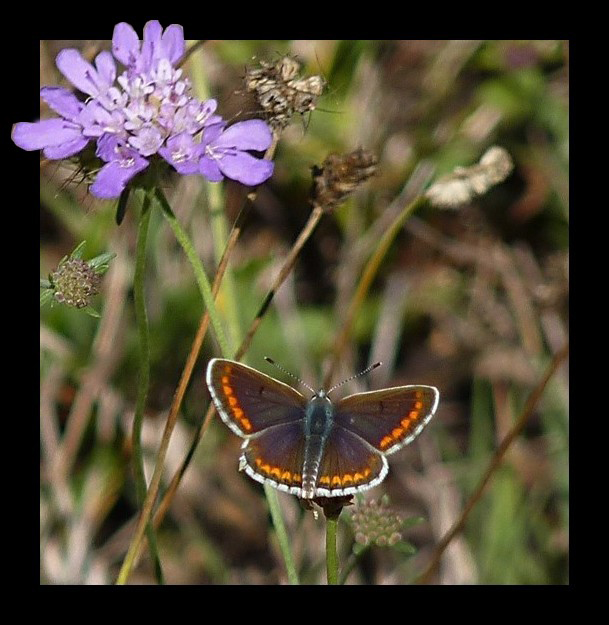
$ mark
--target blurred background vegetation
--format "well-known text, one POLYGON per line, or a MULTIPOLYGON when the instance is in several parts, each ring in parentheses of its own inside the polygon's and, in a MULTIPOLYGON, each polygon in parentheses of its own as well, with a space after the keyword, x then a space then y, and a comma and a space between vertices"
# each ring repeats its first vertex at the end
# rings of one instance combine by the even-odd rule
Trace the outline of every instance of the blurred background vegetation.
MULTIPOLYGON (((183 66, 197 87, 219 100, 218 113, 231 120, 249 109, 242 79, 249 64, 294 53, 310 74, 323 74, 329 85, 316 110, 290 124, 279 141, 273 178, 260 188, 231 263, 241 329, 247 329, 281 263, 310 213, 311 168, 332 152, 347 152, 361 146, 379 155, 377 175, 355 196, 323 218, 268 312, 244 361, 276 377, 287 379, 263 361, 267 354, 315 387, 321 381, 333 342, 367 258, 397 212, 441 174, 474 164, 491 144, 506 147, 516 166, 507 181, 456 211, 426 207, 410 218, 390 249, 359 316, 335 382, 380 359, 385 366, 343 388, 340 393, 411 383, 434 384, 442 394, 437 415, 421 437, 390 459, 390 474, 366 499, 388 495, 394 510, 404 518, 424 517, 403 534, 418 552, 412 557, 388 548, 370 548, 351 573, 348 583, 407 584, 423 569, 435 544, 458 517, 464 503, 552 358, 568 341, 569 49, 567 41, 393 41, 335 40, 219 41, 209 40, 183 66)), ((116 204, 95 200, 64 163, 41 163, 41 278, 85 239, 85 259, 107 252, 116 253, 94 304, 100 319, 57 304, 41 308, 40 397, 41 421, 40 574, 42 583, 113 583, 132 534, 137 513, 130 442, 137 377, 137 340, 131 292, 137 212, 130 207, 121 226, 115 225, 116 204)), ((566 364, 555 375, 521 437, 514 444, 469 519, 464 531, 448 548, 435 582, 450 584, 568 584, 569 523, 568 372, 566 364)), ((279 584, 287 581, 261 486, 236 470, 240 441, 217 418, 199 445, 157 537, 168 584, 279 584)), ((146 468, 150 476, 166 416, 203 309, 191 268, 164 221, 154 213, 149 239, 147 296, 152 355, 151 384, 143 433, 146 468)), ((216 263, 210 214, 231 190, 195 177, 174 177, 164 188, 172 208, 191 236, 212 279, 216 263)), ((323 521, 302 510, 295 497, 279 493, 297 566, 304 583, 325 583, 323 521)), ((203 377, 207 361, 220 353, 208 335, 171 441, 161 493, 180 465, 210 401, 203 377)), ((77 47, 88 57, 109 46, 109 41, 42 41, 40 48, 41 85, 64 84, 53 62, 60 48, 77 47)), ((131 576, 131 583, 155 583, 147 553, 131 576)), ((339 555, 344 562, 354 540, 351 525, 339 524, 339 555)), ((227 213, 229 228, 237 215, 227 213)))

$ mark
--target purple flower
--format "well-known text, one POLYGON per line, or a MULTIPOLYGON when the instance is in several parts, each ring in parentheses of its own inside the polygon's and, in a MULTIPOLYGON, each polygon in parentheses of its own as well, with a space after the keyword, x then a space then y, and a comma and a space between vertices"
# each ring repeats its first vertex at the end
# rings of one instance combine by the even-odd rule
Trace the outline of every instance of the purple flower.
POLYGON ((207 127, 203 133, 202 145, 204 149, 199 162, 199 172, 212 181, 220 181, 225 176, 249 186, 259 184, 259 180, 267 180, 273 173, 273 162, 256 158, 249 154, 247 150, 263 151, 269 147, 272 141, 272 134, 267 124, 261 120, 250 120, 237 123, 225 129, 222 123, 207 127))
POLYGON ((142 171, 149 165, 149 161, 144 158, 134 149, 129 147, 118 137, 111 135, 103 135, 99 141, 96 154, 107 163, 98 172, 95 181, 91 187, 92 194, 100 198, 112 198, 120 196, 129 181, 138 173, 142 171))
POLYGON ((186 51, 182 27, 174 24, 163 30, 157 20, 145 24, 142 42, 130 24, 122 23, 115 27, 112 42, 112 52, 102 51, 91 64, 75 49, 62 50, 55 61, 59 70, 87 98, 84 103, 68 90, 60 87, 43 87, 40 96, 60 117, 31 123, 25 122, 15 124, 11 138, 20 147, 27 150, 42 150, 47 159, 61 159, 76 155, 92 141, 96 142, 96 154, 105 164, 99 171, 90 191, 99 198, 117 198, 133 177, 148 167, 151 159, 161 157, 181 174, 202 174, 214 182, 229 177, 251 186, 262 183, 272 175, 274 163, 254 157, 247 151, 263 151, 269 147, 272 138, 267 123, 257 120, 237 123, 228 128, 221 116, 215 114, 217 103, 214 99, 202 102, 192 96, 190 82, 175 65, 186 51), (119 76, 115 58, 126 68, 119 76))

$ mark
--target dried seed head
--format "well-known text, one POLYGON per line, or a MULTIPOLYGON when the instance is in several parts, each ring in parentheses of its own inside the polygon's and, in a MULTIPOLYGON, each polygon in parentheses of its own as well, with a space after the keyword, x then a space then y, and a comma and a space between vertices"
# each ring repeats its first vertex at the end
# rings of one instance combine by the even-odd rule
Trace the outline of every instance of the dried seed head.
POLYGON ((365 546, 373 544, 380 547, 393 546, 403 538, 400 529, 404 520, 390 508, 385 498, 379 501, 371 500, 358 505, 351 517, 353 524, 353 529, 356 542, 365 546))
POLYGON ((247 90, 254 93, 265 114, 268 123, 275 129, 281 130, 287 126, 294 113, 304 114, 315 109, 318 97, 322 95, 326 82, 321 76, 316 75, 305 78, 298 76, 302 65, 293 57, 285 56, 273 63, 261 61, 259 67, 247 69, 245 80, 247 90))
POLYGON ((492 187, 504 181, 513 170, 513 162, 509 154, 504 148, 493 146, 483 155, 478 164, 468 167, 457 167, 449 174, 442 177, 429 188, 426 193, 427 198, 436 206, 444 208, 455 208, 485 193, 492 187))
POLYGON ((331 154, 326 158, 321 167, 314 166, 313 170, 314 188, 314 202, 328 211, 342 202, 350 194, 375 173, 378 160, 372 152, 360 148, 346 155, 331 154))
POLYGON ((85 261, 79 258, 69 258, 60 264, 56 270, 50 277, 55 290, 54 295, 55 299, 61 303, 78 308, 84 308, 90 303, 90 299, 99 292, 99 287, 101 280, 101 276, 85 261))

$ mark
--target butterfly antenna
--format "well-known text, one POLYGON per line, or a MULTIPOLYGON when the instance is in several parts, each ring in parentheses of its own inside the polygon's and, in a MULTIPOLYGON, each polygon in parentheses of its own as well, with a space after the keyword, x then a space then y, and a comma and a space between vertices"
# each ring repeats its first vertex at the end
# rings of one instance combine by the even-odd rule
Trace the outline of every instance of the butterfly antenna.
POLYGON ((275 362, 270 358, 265 356, 264 359, 271 364, 277 368, 281 371, 297 381, 309 390, 314 394, 316 394, 315 390, 305 382, 283 367, 275 362))
POLYGON ((362 371, 346 379, 330 388, 326 393, 327 396, 334 390, 348 382, 349 382, 357 378, 367 374, 371 371, 383 364, 379 361, 371 365, 362 371))

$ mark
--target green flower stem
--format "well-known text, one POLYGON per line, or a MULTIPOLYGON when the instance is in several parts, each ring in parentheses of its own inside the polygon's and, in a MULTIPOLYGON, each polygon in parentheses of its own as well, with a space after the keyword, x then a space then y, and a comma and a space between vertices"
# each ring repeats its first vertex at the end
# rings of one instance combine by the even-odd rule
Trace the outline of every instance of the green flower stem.
MULTIPOLYGON (((228 229, 225 214, 222 208, 223 204, 222 189, 220 185, 208 182, 207 186, 210 208, 210 219, 213 238, 215 259, 217 264, 221 262, 229 237, 228 229)), ((241 331, 238 312, 236 290, 233 274, 230 268, 226 266, 220 290, 223 296, 222 300, 224 305, 225 319, 227 323, 228 335, 230 346, 230 355, 234 354, 240 341, 241 331)))
POLYGON ((191 264, 198 285, 206 307, 209 312, 211 323, 223 357, 228 358, 231 356, 229 348, 222 324, 215 304, 211 286, 201 262, 188 236, 176 218, 170 206, 161 190, 157 188, 155 191, 155 196, 161 207, 163 214, 191 264))
MULTIPOLYGON (((157 188, 154 192, 154 196, 161 208, 162 212, 183 249, 193 268, 197 282, 215 332, 223 356, 228 357, 229 353, 226 339, 214 301, 212 290, 201 262, 188 236, 179 223, 161 190, 157 188)), ((125 583, 135 563, 144 533, 148 526, 152 527, 150 521, 160 482, 163 466, 173 427, 177 418, 177 408, 166 426, 158 455, 148 494, 144 501, 141 515, 118 578, 117 583, 125 583)), ((181 391, 186 391, 184 385, 181 391)))
POLYGON ((326 518, 326 559, 327 579, 328 585, 338 585, 338 560, 336 543, 337 539, 337 531, 338 517, 336 518, 326 518))
POLYGON ((289 544, 289 540, 282 515, 277 496, 277 491, 268 484, 264 484, 264 490, 280 547, 286 567, 289 582, 293 585, 299 585, 299 580, 298 575, 290 548, 289 544))
MULTIPOLYGON (((147 193, 144 199, 138 229, 134 278, 134 290, 135 312, 139 342, 139 373, 137 395, 133 427, 132 439, 137 496, 140 507, 146 498, 147 490, 144 469, 141 435, 144 413, 149 385, 150 363, 149 332, 144 289, 146 257, 146 245, 151 213, 150 206, 150 195, 147 193)), ((163 575, 152 524, 148 522, 145 527, 151 554, 153 558, 156 578, 159 583, 164 583, 163 575)), ((126 583, 132 556, 128 553, 116 583, 121 584, 126 583)))

